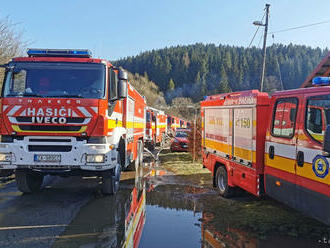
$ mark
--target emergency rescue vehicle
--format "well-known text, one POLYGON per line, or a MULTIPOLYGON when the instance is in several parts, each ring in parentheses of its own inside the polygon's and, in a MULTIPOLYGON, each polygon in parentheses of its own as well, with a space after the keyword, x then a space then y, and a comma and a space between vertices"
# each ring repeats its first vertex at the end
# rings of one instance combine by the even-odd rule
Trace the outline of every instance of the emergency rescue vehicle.
POLYGON ((146 146, 147 146, 152 149, 157 145, 161 145, 165 140, 165 136, 167 133, 167 116, 164 111, 160 110, 147 106, 146 111, 146 119, 145 142, 146 146))
POLYGON ((10 63, 1 66, 6 70, 3 85, 0 106, 0 132, 1 136, 0 151, 0 169, 15 169, 17 186, 20 191, 27 193, 38 191, 42 184, 44 176, 48 174, 52 175, 69 176, 94 175, 102 177, 103 193, 112 194, 118 191, 121 171, 134 161, 137 166, 142 161, 143 151, 143 140, 145 125, 145 111, 146 103, 144 97, 137 92, 127 80, 127 73, 123 70, 114 66, 105 60, 92 58, 90 50, 38 49, 28 49, 28 57, 14 58, 10 63))
POLYGON ((191 126, 192 125, 188 122, 175 116, 172 116, 168 115, 167 118, 167 125, 168 131, 175 132, 177 128, 186 128, 191 126))
POLYGON ((168 131, 175 132, 176 128, 179 128, 180 126, 180 119, 177 117, 168 115, 167 119, 167 123, 168 131))
POLYGON ((329 173, 330 151, 330 131, 329 127, 330 119, 330 86, 321 86, 276 92, 271 95, 255 90, 222 94, 207 97, 201 103, 203 165, 213 173, 213 184, 218 188, 221 195, 227 197, 233 195, 236 186, 258 196, 265 194, 325 223, 330 226, 330 177, 329 173))

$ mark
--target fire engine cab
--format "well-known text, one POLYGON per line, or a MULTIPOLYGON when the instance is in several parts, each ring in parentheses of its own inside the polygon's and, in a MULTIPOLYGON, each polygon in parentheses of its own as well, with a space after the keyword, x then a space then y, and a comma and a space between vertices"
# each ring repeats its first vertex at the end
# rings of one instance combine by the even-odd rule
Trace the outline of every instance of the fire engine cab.
POLYGON ((154 149, 156 145, 161 145, 165 140, 165 135, 167 132, 167 116, 164 112, 164 111, 160 110, 147 106, 146 111, 146 129, 145 142, 146 146, 150 148, 152 150, 154 149))
POLYGON ((0 151, 0 169, 15 169, 17 187, 21 192, 28 193, 38 191, 42 185, 44 174, 68 176, 95 175, 102 177, 102 188, 104 193, 112 194, 118 191, 121 171, 135 160, 137 165, 142 159, 142 152, 145 123, 145 100, 130 84, 127 79, 127 73, 123 70, 115 67, 106 60, 92 58, 90 50, 34 49, 28 49, 28 57, 15 58, 9 63, 3 66, 6 71, 2 91, 0 106, 0 132, 1 136, 0 151))
POLYGON ((277 92, 271 95, 254 90, 209 96, 201 103, 203 134, 202 146, 203 150, 203 165, 213 173, 214 185, 218 188, 221 195, 227 197, 232 195, 237 186, 257 196, 264 193, 329 225, 330 225, 330 177, 329 173, 330 153, 330 95, 330 86, 318 86, 277 92))

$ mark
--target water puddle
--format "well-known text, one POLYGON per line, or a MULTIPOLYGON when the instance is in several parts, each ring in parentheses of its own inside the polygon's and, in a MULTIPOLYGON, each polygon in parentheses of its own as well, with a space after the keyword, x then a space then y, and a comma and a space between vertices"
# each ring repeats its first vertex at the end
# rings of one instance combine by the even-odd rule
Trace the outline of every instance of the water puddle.
POLYGON ((149 205, 146 206, 146 220, 140 243, 140 247, 147 248, 152 248, 156 247, 160 248, 177 247, 201 247, 201 224, 199 220, 201 217, 201 213, 194 213, 193 211, 185 210, 179 210, 149 205))

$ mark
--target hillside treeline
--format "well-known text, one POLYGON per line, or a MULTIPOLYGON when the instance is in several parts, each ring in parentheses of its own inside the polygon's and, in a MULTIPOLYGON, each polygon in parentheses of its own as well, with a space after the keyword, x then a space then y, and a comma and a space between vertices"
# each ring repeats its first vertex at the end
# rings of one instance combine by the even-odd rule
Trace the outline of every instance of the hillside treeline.
POLYGON ((162 92, 159 91, 159 87, 153 82, 148 79, 148 77, 142 76, 138 74, 137 73, 133 75, 132 73, 128 72, 128 78, 133 87, 138 90, 139 93, 145 97, 148 105, 149 106, 157 108, 165 108, 167 107, 165 99, 162 92))
MULTIPOLYGON (((209 44, 207 45, 197 43, 197 44, 185 46, 178 46, 144 52, 136 56, 124 58, 115 62, 115 64, 119 65, 132 72, 143 75, 147 75, 149 79, 155 82, 164 93, 167 100, 170 101, 176 97, 189 97, 196 101, 200 100, 203 96, 218 93, 224 92, 259 88, 260 80, 262 56, 262 50, 256 47, 248 48, 209 44)), ((274 44, 267 49, 265 88, 266 91, 270 91, 282 89, 290 89, 299 87, 306 77, 315 67, 325 55, 328 51, 318 48, 314 49, 309 47, 298 45, 286 45, 274 44)))

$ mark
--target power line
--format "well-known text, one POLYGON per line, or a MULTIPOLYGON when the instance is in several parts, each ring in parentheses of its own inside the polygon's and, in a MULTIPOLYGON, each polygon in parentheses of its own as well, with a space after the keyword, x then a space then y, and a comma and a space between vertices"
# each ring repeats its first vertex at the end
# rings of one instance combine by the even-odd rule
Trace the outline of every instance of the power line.
POLYGON ((256 35, 259 30, 260 26, 258 26, 256 32, 255 32, 251 41, 248 47, 250 48, 251 45, 256 35))
MULTIPOLYGON (((251 41, 248 47, 249 49, 256 35, 259 30, 260 26, 258 26, 256 32, 255 32, 251 41)), ((265 16, 266 12, 265 12, 261 20, 261 22, 262 22, 265 16)))
MULTIPOLYGON (((282 79, 281 71, 280 66, 278 60, 278 56, 276 56, 276 62, 278 69, 280 82, 281 86, 281 90, 284 90, 284 87, 282 79)), ((275 44, 275 40, 274 35, 272 35, 273 41, 273 45, 275 44)))
POLYGON ((281 30, 276 31, 269 33, 272 34, 277 33, 284 32, 292 30, 304 28, 317 25, 328 23, 330 23, 330 20, 325 20, 327 21, 324 21, 316 23, 308 24, 300 26, 289 28, 281 30))

